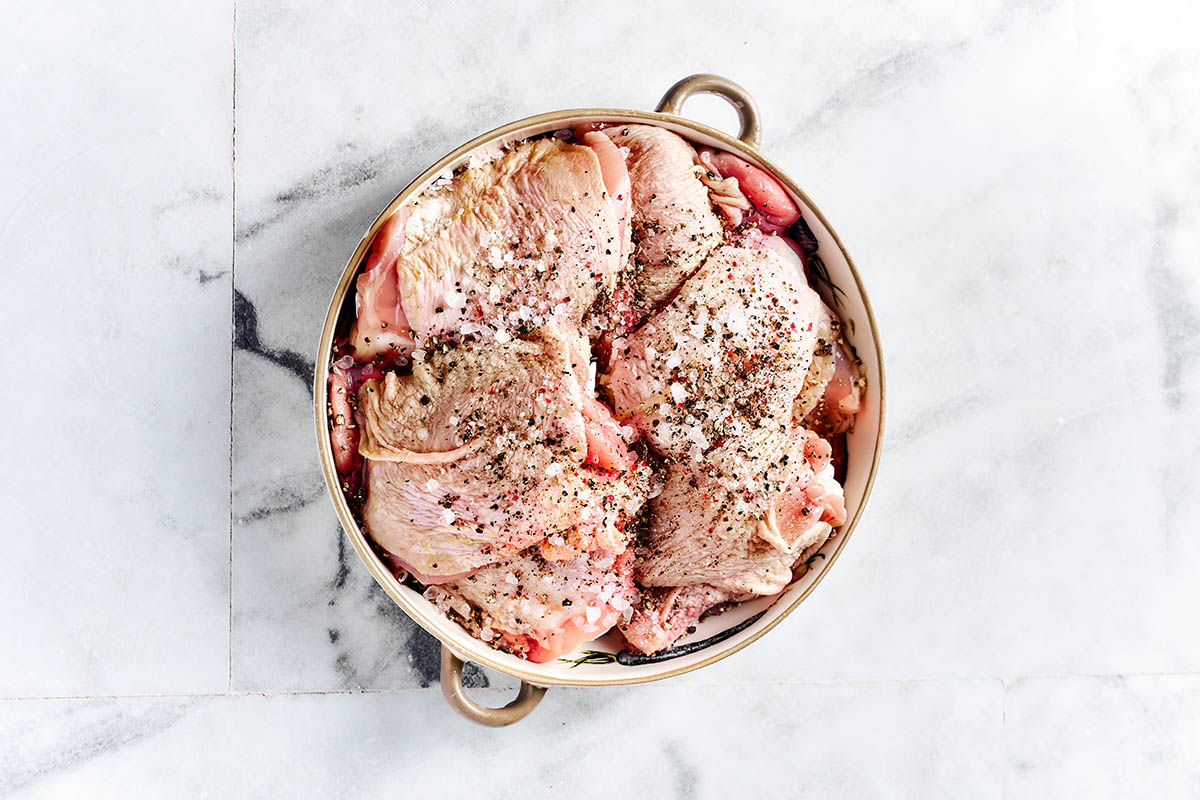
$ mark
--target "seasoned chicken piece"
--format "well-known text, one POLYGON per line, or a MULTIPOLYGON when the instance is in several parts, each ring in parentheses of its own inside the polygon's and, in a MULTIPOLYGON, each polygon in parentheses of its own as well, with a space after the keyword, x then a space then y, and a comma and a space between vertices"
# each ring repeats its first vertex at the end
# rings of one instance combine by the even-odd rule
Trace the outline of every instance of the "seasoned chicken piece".
MULTIPOLYGON (((598 542, 619 551, 624 537, 617 525, 641 505, 645 493, 614 471, 587 466, 589 426, 601 424, 585 417, 585 405, 594 416, 572 362, 573 338, 550 326, 529 341, 465 343, 414 363, 411 376, 387 373, 383 379, 366 380, 358 393, 362 423, 361 453, 368 461, 363 523, 373 538, 425 583, 450 580, 500 560, 551 536, 561 540, 561 551, 598 542)), ((617 467, 629 462, 628 453, 617 453, 617 467)))
POLYGON ((736 194, 724 186, 716 190, 714 201, 727 206, 736 201, 739 196, 749 203, 737 210, 747 210, 750 205, 761 215, 763 222, 772 229, 782 229, 794 224, 801 216, 799 209, 782 185, 768 172, 747 162, 731 153, 706 147, 699 151, 698 160, 707 171, 704 183, 714 189, 717 181, 735 179, 738 189, 736 194))
POLYGON ((829 444, 810 431, 795 428, 788 436, 760 428, 712 451, 703 465, 686 462, 669 463, 662 492, 650 501, 651 523, 639 557, 637 583, 651 589, 639 600, 632 618, 623 626, 628 642, 644 652, 656 652, 684 634, 708 608, 722 602, 778 594, 792 580, 792 568, 802 554, 821 544, 845 518, 842 489, 833 478, 829 444))
MULTIPOLYGON (((861 396, 865 380, 861 372, 861 364, 849 354, 851 350, 843 339, 840 319, 826 306, 822 306, 822 312, 814 321, 818 342, 802 389, 794 404, 793 419, 826 438, 846 432, 853 424, 854 417, 861 408, 861 396)), ((768 236, 763 240, 765 246, 780 255, 801 275, 805 274, 804 264, 797 245, 777 236, 768 236)))
POLYGON ((772 250, 726 247, 716 249, 697 273, 684 284, 673 301, 632 334, 615 341, 610 369, 604 380, 617 417, 640 430, 659 455, 698 458, 718 441, 764 425, 783 431, 788 427, 795 398, 801 394, 818 339, 816 320, 825 313, 819 297, 772 250))
POLYGON ((840 346, 840 321, 822 305, 823 313, 814 320, 814 331, 816 335, 816 343, 813 350, 813 355, 800 392, 793 403, 793 420, 799 423, 819 404, 835 373, 835 352, 840 346))
POLYGON ((807 427, 826 437, 830 437, 846 432, 851 428, 862 403, 862 389, 865 381, 861 374, 861 364, 849 356, 844 342, 838 336, 829 348, 828 364, 822 374, 827 377, 815 402, 808 409, 802 405, 805 395, 798 399, 794 414, 807 427))
POLYGON ((358 320, 351 334, 351 343, 359 360, 390 352, 403 361, 412 348, 426 345, 429 338, 454 337, 489 327, 499 340, 555 320, 578 324, 601 290, 612 291, 621 263, 621 231, 616 206, 609 200, 599 159, 594 149, 551 138, 522 143, 491 160, 462 171, 439 190, 426 193, 412 201, 380 230, 365 272, 358 280, 358 320))
POLYGON ((631 190, 631 181, 627 166, 625 153, 620 149, 604 134, 596 131, 587 131, 580 134, 580 141, 592 149, 597 155, 609 201, 613 206, 618 221, 619 264, 625 265, 632 251, 631 228, 632 207, 631 190))
POLYGON ((634 251, 631 280, 635 304, 646 310, 661 303, 702 264, 705 258, 720 242, 723 228, 710 203, 708 188, 699 180, 704 170, 696 164, 696 151, 678 135, 657 126, 627 124, 608 128, 604 132, 618 147, 629 149, 628 170, 632 186, 632 220, 634 251))
POLYGON ((713 450, 702 464, 684 461, 668 464, 662 492, 650 502, 652 517, 637 578, 643 586, 675 586, 709 584, 738 594, 769 595, 780 591, 790 579, 792 565, 801 552, 845 520, 842 489, 833 478, 829 443, 809 431, 795 428, 789 436, 758 428, 713 450))
POLYGON ((705 584, 650 590, 641 593, 635 602, 633 615, 620 621, 619 626, 628 644, 646 654, 652 654, 665 649, 689 631, 706 611, 721 603, 743 599, 743 595, 705 584))
POLYGON ((546 561, 534 547, 507 561, 489 566, 462 580, 427 588, 425 596, 485 643, 540 664, 569 653, 612 628, 636 597, 629 554, 619 556, 603 551, 581 554, 569 560, 546 561))
POLYGON ((411 208, 405 207, 397 210, 383 223, 372 242, 363 273, 356 278, 356 318, 350 336, 355 358, 360 362, 381 356, 395 361, 407 359, 415 345, 407 319, 402 306, 395 265, 405 241, 406 224, 411 212, 411 208))

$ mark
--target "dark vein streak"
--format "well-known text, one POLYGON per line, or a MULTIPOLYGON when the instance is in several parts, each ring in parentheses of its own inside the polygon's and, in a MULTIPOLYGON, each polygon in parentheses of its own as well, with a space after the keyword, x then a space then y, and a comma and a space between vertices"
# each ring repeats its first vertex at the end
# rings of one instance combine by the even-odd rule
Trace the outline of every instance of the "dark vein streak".
POLYGON ((277 365, 300 378, 311 395, 313 389, 314 369, 312 363, 306 358, 291 350, 269 348, 262 344, 259 337, 257 312, 254 304, 239 291, 235 289, 234 294, 235 349, 256 354, 277 365))

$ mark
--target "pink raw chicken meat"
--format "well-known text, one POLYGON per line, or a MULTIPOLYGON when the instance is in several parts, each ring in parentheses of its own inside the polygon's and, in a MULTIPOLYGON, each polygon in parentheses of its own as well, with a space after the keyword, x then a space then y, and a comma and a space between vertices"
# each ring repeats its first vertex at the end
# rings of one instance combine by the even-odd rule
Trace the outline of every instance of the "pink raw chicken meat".
POLYGON ((738 599, 741 595, 707 584, 644 591, 637 602, 632 617, 620 621, 620 628, 628 644, 646 654, 652 654, 664 650, 689 631, 706 611, 721 603, 738 599))
POLYGON ((603 132, 618 147, 628 150, 628 171, 631 183, 634 260, 628 282, 642 314, 666 300, 677 287, 698 268, 710 251, 719 244, 723 228, 711 205, 708 190, 700 179, 701 169, 695 164, 696 152, 685 140, 671 132, 655 126, 628 124, 608 128, 603 132))
POLYGON ((839 340, 832 344, 832 366, 829 371, 830 377, 816 403, 802 418, 804 424, 824 436, 829 437, 844 433, 852 427, 855 417, 861 409, 862 401, 861 393, 863 380, 859 374, 859 366, 847 353, 844 343, 839 340))
POLYGON ((802 258, 775 232, 797 221, 800 210, 781 185, 763 170, 729 153, 693 146, 662 127, 628 124, 577 130, 575 144, 550 136, 481 153, 383 222, 357 280, 356 319, 348 342, 362 367, 333 366, 329 380, 332 443, 339 473, 366 476, 362 523, 389 560, 428 586, 424 595, 481 641, 537 663, 554 660, 619 624, 630 646, 649 654, 668 648, 715 605, 779 594, 792 580, 796 563, 817 550, 846 515, 825 436, 844 432, 860 408, 862 378, 840 335, 840 322, 807 284, 802 258), (648 498, 651 467, 629 448, 639 435, 663 461, 634 558, 633 519, 648 498), (590 346, 597 346, 609 408, 594 397, 590 346), (376 366, 410 364, 412 374, 380 373, 376 366))
POLYGON ((478 639, 536 663, 544 663, 569 653, 611 629, 631 605, 636 595, 629 554, 617 556, 603 551, 580 554, 568 560, 546 561, 535 547, 510 560, 484 568, 461 581, 429 587, 424 596, 464 625, 478 639))
MULTIPOLYGON (((861 393, 864 382, 859 363, 850 356, 841 332, 841 321, 827 306, 823 306, 814 319, 817 341, 810 366, 801 391, 797 397, 793 409, 793 419, 824 437, 836 436, 850 429, 862 403, 861 393)), ((805 274, 802 257, 797 247, 788 240, 772 235, 762 239, 762 245, 778 254, 800 274, 805 274)))
MULTIPOLYGON (((605 546, 617 552, 623 549, 625 517, 640 508, 645 492, 616 472, 587 466, 589 421, 584 418, 585 396, 571 359, 573 337, 551 326, 527 341, 465 343, 414 363, 411 375, 386 374, 382 380, 367 380, 359 391, 363 436, 359 451, 368 461, 363 523, 374 539, 426 584, 450 580, 499 561, 550 537, 554 556, 563 557, 579 547, 605 546)), ((608 457, 625 464, 629 456, 619 453, 608 457)))
POLYGON ((841 488, 833 477, 829 444, 812 432, 797 428, 785 435, 761 427, 710 452, 704 463, 670 462, 660 494, 650 501, 651 524, 639 552, 637 579, 642 587, 690 587, 686 593, 654 592, 638 606, 625 634, 632 644, 649 653, 661 648, 664 630, 673 642, 711 605, 728 600, 775 595, 792 580, 792 567, 806 550, 820 545, 846 517, 841 488))
POLYGON ((577 325, 602 290, 612 291, 621 265, 622 233, 617 205, 609 199, 599 155, 591 148, 551 138, 522 143, 454 176, 445 186, 414 199, 380 231, 365 273, 359 280, 359 319, 351 333, 351 344, 359 361, 390 352, 402 357, 430 339, 454 338, 489 328, 502 340, 520 329, 532 329, 551 322, 577 325))
POLYGON ((774 228, 784 228, 796 222, 801 216, 799 209, 779 182, 765 171, 730 153, 703 147, 699 152, 699 161, 711 172, 715 172, 718 177, 735 178, 742 194, 762 215, 763 219, 774 228))
POLYGON ((402 306, 395 265, 405 239, 405 228, 412 209, 406 206, 397 210, 382 225, 374 238, 364 271, 356 280, 356 305, 357 319, 350 336, 358 360, 363 361, 376 356, 390 356, 394 359, 406 359, 415 344, 402 306))
POLYGON ((580 140, 597 154, 606 192, 616 214, 618 227, 619 263, 624 266, 632 250, 631 233, 631 216, 632 212, 631 183, 625 155, 604 133, 589 131, 581 134, 580 140))
POLYGON ((618 418, 639 430, 658 454, 675 458, 700 456, 721 440, 765 424, 784 430, 790 422, 794 399, 801 393, 819 337, 814 321, 824 313, 819 296, 772 250, 725 247, 714 250, 701 269, 684 283, 673 301, 635 332, 615 341, 610 369, 603 380, 618 418))
POLYGON ((361 460, 358 450, 360 439, 360 430, 357 424, 351 401, 363 380, 382 377, 380 370, 373 364, 362 366, 347 366, 336 362, 331 368, 328 380, 329 403, 331 430, 330 436, 335 465, 346 486, 352 483, 357 487, 361 460))

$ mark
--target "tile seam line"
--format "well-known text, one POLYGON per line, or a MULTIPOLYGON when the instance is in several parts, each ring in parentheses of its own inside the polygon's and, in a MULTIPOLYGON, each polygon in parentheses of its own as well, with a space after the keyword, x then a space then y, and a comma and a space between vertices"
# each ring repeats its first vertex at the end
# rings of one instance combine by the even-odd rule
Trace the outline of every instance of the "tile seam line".
MULTIPOLYGON (((1134 678, 1200 678, 1200 672, 1153 672, 1127 673, 1077 673, 1029 674, 1005 676, 976 676, 840 679, 805 681, 742 681, 681 683, 657 682, 647 684, 645 688, 670 689, 755 688, 790 687, 859 686, 886 684, 984 683, 998 681, 1006 694, 1014 681, 1029 679, 1052 680, 1134 678)), ((436 691, 438 686, 432 685, 427 687, 407 687, 391 689, 343 689, 279 691, 270 690, 258 691, 231 691, 155 693, 0 696, 0 702, 70 700, 184 699, 193 698, 252 697, 359 696, 397 696, 436 691)), ((631 688, 637 685, 621 687, 553 686, 551 690, 580 689, 631 688)), ((489 688, 482 691, 507 693, 507 689, 489 688)))
POLYGON ((229 506, 228 564, 227 574, 228 592, 227 643, 227 678, 226 693, 233 693, 233 532, 234 520, 233 497, 234 463, 234 393, 236 322, 234 316, 236 292, 236 235, 237 231, 236 178, 237 79, 237 0, 231 0, 231 190, 230 263, 230 363, 229 464, 228 502, 229 506))

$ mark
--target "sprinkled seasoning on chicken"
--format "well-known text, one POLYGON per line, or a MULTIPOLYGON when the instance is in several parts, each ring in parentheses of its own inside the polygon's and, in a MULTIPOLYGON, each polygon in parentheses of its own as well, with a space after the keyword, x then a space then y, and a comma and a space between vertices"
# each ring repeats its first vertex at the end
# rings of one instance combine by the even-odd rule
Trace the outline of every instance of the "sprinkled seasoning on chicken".
POLYGON ((455 583, 428 587, 424 595, 466 627, 474 635, 498 648, 540 664, 563 655, 610 630, 631 608, 637 593, 633 583, 632 558, 600 550, 557 561, 546 561, 535 547, 506 562, 487 567, 455 583))
POLYGON ((698 272, 684 284, 673 301, 633 333, 614 342, 611 368, 603 381, 618 418, 637 428, 660 456, 698 458, 720 440, 765 424, 786 429, 795 398, 801 393, 817 342, 817 321, 824 312, 819 297, 772 250, 723 247, 713 253, 698 272))
POLYGON ((545 328, 529 341, 469 343, 415 361, 411 375, 390 374, 364 382, 357 395, 363 420, 360 452, 367 461, 367 494, 362 520, 374 539, 427 584, 449 580, 505 558, 548 537, 559 537, 563 548, 599 541, 619 552, 625 535, 617 527, 642 504, 643 495, 616 473, 583 464, 588 456, 588 427, 597 423, 584 418, 584 393, 572 364, 570 339, 555 328, 545 328))
POLYGON ((611 292, 621 265, 622 232, 616 206, 609 198, 599 157, 592 148, 551 138, 520 144, 490 160, 460 172, 436 191, 421 196, 395 215, 380 231, 365 272, 358 282, 359 319, 349 339, 359 360, 388 354, 401 363, 413 349, 438 339, 486 331, 501 340, 553 321, 577 325, 600 291, 611 292))
POLYGON ((846 454, 844 435, 860 409, 863 380, 837 316, 811 287, 809 261, 819 246, 791 195, 767 171, 729 153, 694 146, 670 131, 651 125, 598 123, 548 134, 481 153, 398 209, 379 228, 358 278, 354 325, 341 331, 328 381, 330 434, 336 468, 353 511, 391 569, 409 574, 432 604, 488 645, 540 664, 560 657, 618 626, 630 647, 650 656, 678 642, 716 605, 778 595, 792 582, 796 565, 815 552, 847 517, 830 453, 846 454))
POLYGON ((623 280, 629 284, 633 302, 642 316, 666 300, 677 287, 694 272, 721 240, 722 226, 710 202, 708 188, 699 180, 705 169, 696 165, 697 152, 682 138, 662 128, 646 125, 628 124, 608 128, 604 132, 616 146, 628 151, 628 170, 632 186, 632 220, 634 260, 623 280))
POLYGON ((846 520, 842 490, 833 477, 829 444, 812 432, 794 427, 787 436, 761 427, 710 452, 702 465, 687 461, 669 463, 661 492, 650 501, 651 525, 638 550, 637 581, 642 586, 659 590, 645 593, 627 626, 626 635, 631 644, 648 653, 662 648, 684 634, 705 610, 721 602, 778 594, 792 580, 792 567, 804 551, 825 541, 835 527, 846 520))

